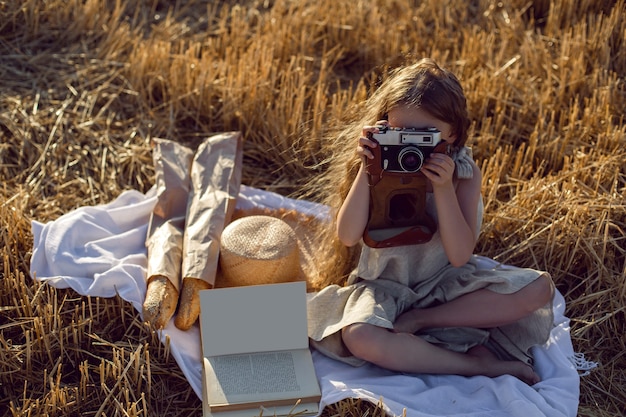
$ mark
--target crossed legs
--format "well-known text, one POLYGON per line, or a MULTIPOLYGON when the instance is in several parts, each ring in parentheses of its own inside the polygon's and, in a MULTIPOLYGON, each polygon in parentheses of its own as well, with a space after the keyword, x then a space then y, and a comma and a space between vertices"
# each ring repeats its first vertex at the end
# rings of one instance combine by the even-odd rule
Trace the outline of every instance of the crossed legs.
POLYGON ((407 333, 396 333, 380 327, 369 324, 359 323, 347 327, 341 332, 344 342, 353 355, 387 369, 404 372, 442 374, 453 374, 466 376, 483 375, 493 377, 509 374, 517 377, 530 385, 540 381, 539 377, 531 367, 519 361, 503 361, 496 358, 484 348, 479 348, 467 353, 454 352, 431 344, 417 336, 407 333))
POLYGON ((527 365, 519 361, 503 361, 498 359, 485 348, 480 346, 465 353, 454 352, 431 344, 412 333, 420 329, 432 327, 450 327, 461 326, 483 328, 494 327, 514 322, 528 315, 548 302, 553 296, 554 289, 551 279, 545 275, 517 292, 510 294, 499 294, 483 289, 460 297, 448 303, 427 309, 412 309, 398 317, 393 331, 369 324, 359 323, 348 326, 342 330, 343 341, 354 356, 388 369, 396 371, 420 373, 453 374, 468 376, 483 375, 493 377, 505 374, 513 375, 531 385, 539 381, 539 376, 527 365))

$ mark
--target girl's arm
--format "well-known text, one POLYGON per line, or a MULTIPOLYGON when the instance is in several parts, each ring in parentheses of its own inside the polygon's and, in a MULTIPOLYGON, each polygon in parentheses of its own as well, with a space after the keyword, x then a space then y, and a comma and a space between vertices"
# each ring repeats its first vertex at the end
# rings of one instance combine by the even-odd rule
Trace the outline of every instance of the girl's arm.
POLYGON ((349 247, 353 246, 359 242, 367 224, 369 213, 369 186, 366 171, 362 163, 357 175, 339 211, 337 219, 337 234, 342 243, 349 247))
MULTIPOLYGON (((337 222, 337 234, 342 243, 349 247, 353 246, 359 242, 367 225, 369 214, 369 202, 370 196, 369 185, 365 165, 363 162, 360 167, 357 175, 338 213, 337 222)), ((372 141, 367 138, 367 132, 377 133, 378 129, 374 126, 365 126, 362 131, 362 135, 359 139, 356 153, 364 163, 366 159, 374 159, 371 149, 378 144, 372 141)), ((387 121, 378 121, 377 125, 387 123, 387 121)))
POLYGON ((442 154, 432 154, 422 171, 431 180, 437 211, 438 225, 444 249, 450 262, 454 266, 461 266, 468 262, 474 250, 477 236, 477 213, 480 196, 481 178, 481 173, 478 167, 472 162, 474 176, 470 179, 459 179, 456 187, 453 181, 454 163, 449 156, 442 154))

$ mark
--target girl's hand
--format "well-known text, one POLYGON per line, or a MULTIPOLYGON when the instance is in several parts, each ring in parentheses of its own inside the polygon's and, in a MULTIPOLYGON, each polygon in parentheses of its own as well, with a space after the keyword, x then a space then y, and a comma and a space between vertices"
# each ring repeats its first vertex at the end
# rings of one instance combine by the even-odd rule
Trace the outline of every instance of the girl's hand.
POLYGON ((361 159, 367 158, 368 159, 373 159, 374 156, 371 149, 379 145, 376 142, 368 138, 370 133, 379 133, 378 126, 388 126, 388 121, 384 120, 376 121, 376 125, 372 126, 364 126, 362 132, 362 136, 358 139, 357 154, 361 159))
POLYGON ((442 153, 432 153, 423 166, 421 170, 424 175, 429 179, 434 189, 448 185, 452 185, 452 182, 455 169, 455 164, 451 157, 442 153))

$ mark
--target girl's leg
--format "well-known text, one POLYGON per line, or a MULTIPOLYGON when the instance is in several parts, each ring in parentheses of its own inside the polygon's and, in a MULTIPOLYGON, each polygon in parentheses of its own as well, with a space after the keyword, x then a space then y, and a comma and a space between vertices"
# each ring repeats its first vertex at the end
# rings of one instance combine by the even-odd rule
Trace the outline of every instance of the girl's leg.
POLYGON ((554 286, 550 277, 545 274, 518 291, 510 294, 500 294, 485 289, 466 294, 451 301, 431 308, 421 309, 411 309, 399 316, 394 324, 394 329, 398 332, 414 333, 421 329, 430 328, 461 327, 488 328, 496 327, 515 322, 529 315, 549 302, 554 294, 554 286))
POLYGON ((383 328, 368 324, 360 323, 343 328, 342 335, 344 342, 353 355, 387 369, 404 372, 440 374, 452 374, 468 376, 479 375, 494 377, 506 374, 513 375, 529 384, 533 384, 539 381, 538 375, 527 365, 518 361, 501 361, 493 356, 477 351, 475 355, 455 352, 433 345, 412 334, 406 333, 395 333, 383 328))

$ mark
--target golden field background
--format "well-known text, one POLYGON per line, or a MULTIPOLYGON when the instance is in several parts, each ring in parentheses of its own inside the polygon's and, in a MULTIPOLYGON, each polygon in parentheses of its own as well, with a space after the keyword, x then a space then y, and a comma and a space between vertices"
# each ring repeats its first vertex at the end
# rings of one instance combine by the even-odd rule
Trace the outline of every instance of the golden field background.
MULTIPOLYGON (((50 221, 77 207, 107 203, 126 189, 148 190, 154 182, 150 138, 163 137, 194 145, 212 132, 242 130, 245 139, 243 183, 291 196, 329 203, 343 146, 332 141, 333 133, 358 112, 358 106, 391 68, 429 55, 458 74, 466 92, 472 124, 469 143, 482 170, 486 215, 477 253, 511 264, 548 270, 566 299, 574 347, 600 366, 581 379, 580 416, 617 416, 626 411, 626 124, 626 9, 624 1, 561 0, 387 1, 318 0, 212 1, 0 0, 0 416, 198 416, 202 407, 169 352, 131 306, 119 299, 95 299, 40 284, 28 277, 32 249, 31 220, 50 221)), ((348 400, 327 409, 324 415, 383 415, 379 407, 348 400)))

